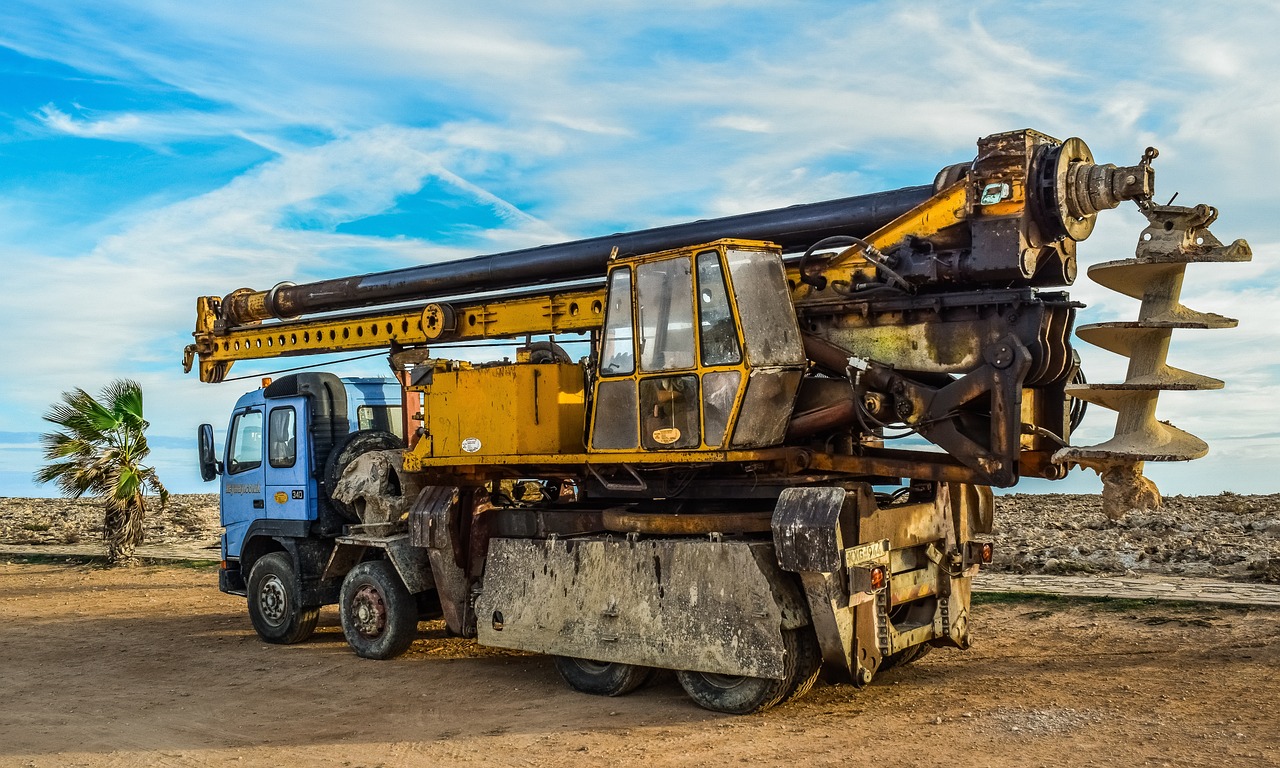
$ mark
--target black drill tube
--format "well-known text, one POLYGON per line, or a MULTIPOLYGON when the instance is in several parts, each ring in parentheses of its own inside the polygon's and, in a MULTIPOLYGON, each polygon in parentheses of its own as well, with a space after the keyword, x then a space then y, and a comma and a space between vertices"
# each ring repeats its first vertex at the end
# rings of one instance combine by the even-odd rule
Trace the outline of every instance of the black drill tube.
POLYGON ((224 319, 232 325, 273 317, 286 318, 361 307, 603 276, 613 247, 621 254, 645 254, 727 238, 772 241, 786 250, 802 249, 821 239, 838 234, 860 236, 867 235, 930 198, 935 190, 931 184, 848 198, 592 238, 408 268, 299 285, 282 284, 268 293, 231 295, 223 303, 224 319))

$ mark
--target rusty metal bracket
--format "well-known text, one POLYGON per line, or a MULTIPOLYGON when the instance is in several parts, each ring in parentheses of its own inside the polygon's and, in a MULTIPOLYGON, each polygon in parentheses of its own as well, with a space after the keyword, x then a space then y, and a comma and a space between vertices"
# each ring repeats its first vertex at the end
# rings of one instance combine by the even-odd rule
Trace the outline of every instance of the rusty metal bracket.
POLYGON ((1135 258, 1096 264, 1087 271, 1098 284, 1142 301, 1137 320, 1099 323, 1080 327, 1076 334, 1083 340, 1130 359, 1125 382, 1117 384, 1068 384, 1066 394, 1119 412, 1115 435, 1099 445, 1066 447, 1054 453, 1053 462, 1092 468, 1103 477, 1103 512, 1116 519, 1131 509, 1156 509, 1162 504, 1158 488, 1141 474, 1145 461, 1185 461, 1205 456, 1209 447, 1201 439, 1154 418, 1159 392, 1221 389, 1223 381, 1168 366, 1166 361, 1172 330, 1232 328, 1238 321, 1215 314, 1194 311, 1179 303, 1186 265, 1204 262, 1248 262, 1253 254, 1244 239, 1225 246, 1207 228, 1217 217, 1217 209, 1206 205, 1188 206, 1139 204, 1150 223, 1139 238, 1135 258))
POLYGON ((984 365, 944 386, 935 388, 909 379, 886 366, 871 363, 865 373, 866 382, 875 389, 892 393, 895 401, 895 409, 902 422, 976 472, 990 485, 1006 487, 1016 483, 1021 430, 1021 390, 1032 360, 1029 351, 1016 337, 1009 335, 983 349, 984 365), (960 417, 967 405, 990 397, 989 417, 981 421, 989 426, 986 435, 968 429, 960 417))

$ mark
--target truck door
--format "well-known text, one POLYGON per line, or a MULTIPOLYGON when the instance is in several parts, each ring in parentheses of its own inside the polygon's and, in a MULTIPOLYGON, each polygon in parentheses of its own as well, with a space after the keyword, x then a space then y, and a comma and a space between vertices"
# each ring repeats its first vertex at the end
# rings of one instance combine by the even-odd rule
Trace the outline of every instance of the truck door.
POLYGON ((307 398, 302 397, 268 400, 266 422, 266 463, 263 470, 265 481, 263 494, 267 518, 297 520, 314 519, 314 513, 309 513, 309 507, 314 506, 314 501, 308 499, 306 491, 309 473, 309 455, 306 433, 299 434, 298 425, 307 423, 307 398))
POLYGON ((227 531, 224 539, 225 557, 239 557, 245 532, 252 521, 266 517, 264 491, 264 419, 262 406, 253 406, 234 412, 229 431, 225 461, 225 471, 221 479, 221 522, 227 531))

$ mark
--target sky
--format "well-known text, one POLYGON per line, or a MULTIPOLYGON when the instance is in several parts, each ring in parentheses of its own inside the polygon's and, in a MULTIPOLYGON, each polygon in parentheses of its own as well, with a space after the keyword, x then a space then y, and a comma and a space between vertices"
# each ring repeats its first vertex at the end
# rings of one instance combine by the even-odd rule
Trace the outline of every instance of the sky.
MULTIPOLYGON (((32 483, 48 406, 73 386, 96 392, 117 376, 142 382, 155 467, 172 492, 213 491, 195 471, 195 427, 210 421, 221 440, 231 405, 256 379, 207 385, 180 370, 198 296, 396 268, 522 247, 928 183, 942 166, 971 159, 979 136, 1027 127, 1088 142, 1100 162, 1133 165, 1148 145, 1159 147, 1156 197, 1219 207, 1214 233, 1224 241, 1247 238, 1256 253, 1251 264, 1191 266, 1182 293, 1187 306, 1240 318, 1238 329, 1176 333, 1169 363, 1226 380, 1224 391, 1162 395, 1158 416, 1210 442, 1208 458, 1147 469, 1166 494, 1280 492, 1280 226, 1277 222, 1280 106, 1280 3, 1246 1, 1222 8, 1199 2, 759 2, 726 0, 442 3, 407 0, 184 3, 7 0, 0 11, 0 289, 0 496, 56 495, 32 483)), ((1129 205, 1101 216, 1095 234, 1080 246, 1082 323, 1134 318, 1138 302, 1095 286, 1082 276, 1087 265, 1131 256, 1145 219, 1129 205)), ((1078 345, 1090 381, 1122 381, 1125 360, 1082 343, 1078 345)), ((1025 481, 1018 490, 1092 492, 1101 487, 1090 472, 1059 482, 1025 481)), ((1110 435, 1115 420, 1095 407, 1075 442, 1098 443, 1110 435)), ((343 375, 379 375, 386 365, 375 359, 333 366, 343 375)), ((279 360, 237 363, 231 375, 258 376, 283 366, 279 360)))

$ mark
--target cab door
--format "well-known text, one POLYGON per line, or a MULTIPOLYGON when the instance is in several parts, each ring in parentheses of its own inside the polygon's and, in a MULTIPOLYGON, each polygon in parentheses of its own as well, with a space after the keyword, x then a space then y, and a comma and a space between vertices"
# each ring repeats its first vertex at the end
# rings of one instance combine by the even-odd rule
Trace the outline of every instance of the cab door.
POLYGON ((252 521, 266 517, 264 493, 264 408, 257 405, 234 411, 229 431, 224 464, 225 470, 221 477, 221 522, 225 529, 223 557, 239 557, 245 533, 252 521))
POLYGON ((269 399, 266 406, 266 460, 263 471, 265 480, 264 486, 265 514, 268 519, 302 520, 314 519, 314 501, 306 498, 307 479, 309 474, 309 453, 305 432, 299 433, 298 424, 306 424, 308 399, 304 397, 269 399))

